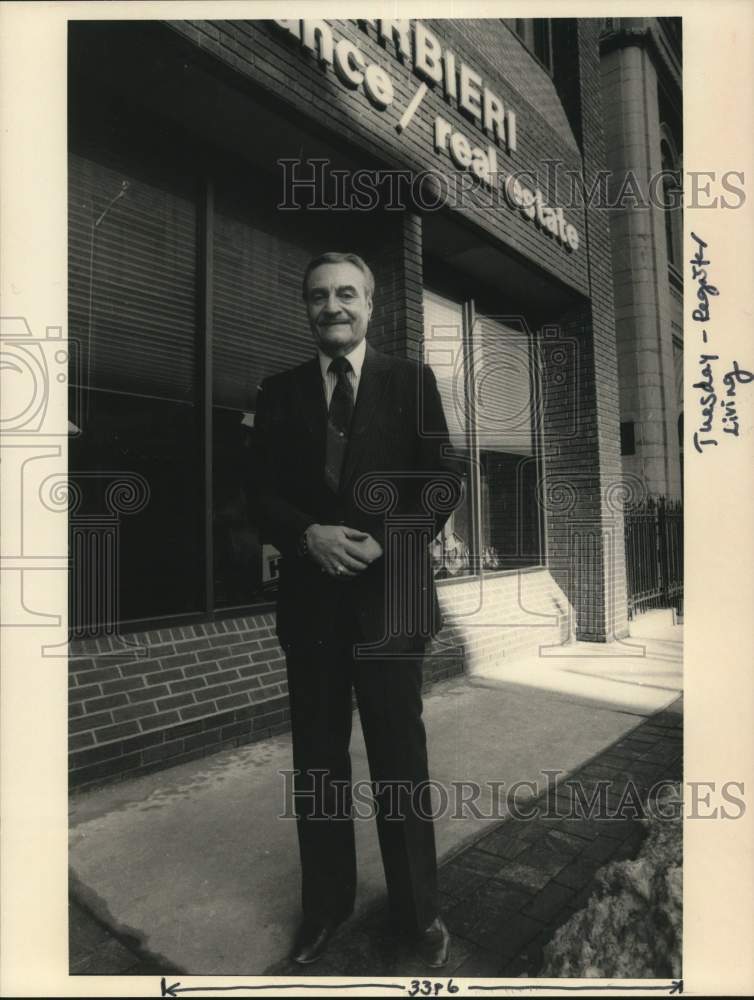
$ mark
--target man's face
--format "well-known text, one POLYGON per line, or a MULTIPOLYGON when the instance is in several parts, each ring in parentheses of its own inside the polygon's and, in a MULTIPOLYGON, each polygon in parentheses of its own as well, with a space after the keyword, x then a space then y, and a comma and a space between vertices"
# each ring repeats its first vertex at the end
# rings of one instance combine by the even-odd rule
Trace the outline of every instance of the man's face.
POLYGON ((372 301, 366 290, 366 280, 359 268, 348 262, 323 264, 315 268, 309 275, 306 292, 306 306, 310 325, 315 341, 325 354, 332 357, 347 354, 365 338, 372 309, 372 301))

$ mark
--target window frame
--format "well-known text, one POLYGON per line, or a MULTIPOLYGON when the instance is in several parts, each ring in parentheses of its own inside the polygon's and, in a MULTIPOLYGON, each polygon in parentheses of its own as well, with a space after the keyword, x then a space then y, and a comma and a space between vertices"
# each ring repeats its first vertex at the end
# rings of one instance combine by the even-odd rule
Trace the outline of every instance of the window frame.
POLYGON ((669 170, 676 174, 680 182, 679 187, 674 187, 672 181, 664 175, 663 180, 663 196, 664 198, 668 187, 681 193, 678 206, 673 208, 663 207, 662 209, 668 267, 670 273, 679 273, 682 262, 683 227, 682 216, 683 211, 682 188, 683 175, 681 159, 673 133, 665 121, 660 123, 660 166, 662 171, 669 170), (667 161, 664 155, 664 150, 667 150, 667 161))
MULTIPOLYGON (((467 449, 471 458, 471 469, 469 474, 471 531, 470 536, 470 573, 453 577, 437 579, 435 584, 439 587, 455 585, 484 577, 493 578, 546 569, 548 562, 547 534, 543 507, 541 503, 537 506, 537 527, 539 546, 539 560, 536 564, 500 569, 486 569, 482 563, 481 461, 476 421, 468 418, 466 428, 467 449)), ((532 440, 538 482, 543 483, 545 473, 544 456, 543 421, 536 415, 542 413, 543 391, 539 375, 541 368, 537 362, 537 332, 527 331, 530 365, 529 371, 532 408, 534 412, 532 440)), ((478 298, 459 295, 453 301, 462 307, 462 344, 467 359, 465 387, 467 402, 473 391, 474 355, 473 332, 478 314, 478 298)), ((423 290, 446 299, 450 297, 447 288, 441 288, 439 280, 424 280, 423 290)))
MULTIPOLYGON (((532 440, 539 484, 545 481, 543 422, 538 415, 542 414, 543 391, 539 375, 541 367, 537 362, 538 349, 536 332, 527 330, 530 366, 529 375, 533 415, 532 428, 532 440)), ((517 573, 545 569, 548 564, 547 536, 543 504, 538 502, 537 526, 539 545, 539 563, 530 565, 489 571, 482 566, 480 575, 492 578, 517 573)), ((475 528, 479 535, 479 545, 481 549, 482 522, 480 506, 475 520, 475 528)), ((479 480, 478 488, 481 492, 481 464, 477 442, 475 466, 479 480)), ((477 314, 477 300, 471 298, 470 302, 474 318, 477 314)), ((473 372, 473 363, 468 369, 473 372)), ((469 336, 473 342, 470 331, 469 336)))
MULTIPOLYGON (((475 430, 472 426, 472 421, 468 420, 468 399, 473 386, 473 375, 470 365, 464 364, 464 390, 467 412, 465 432, 465 449, 471 457, 469 473, 467 480, 469 492, 468 502, 470 527, 469 544, 469 564, 470 572, 453 577, 436 578, 435 583, 439 586, 458 584, 478 576, 475 570, 481 541, 479 530, 480 524, 478 515, 479 505, 479 469, 474 457, 477 452, 475 430)), ((469 357, 470 338, 474 320, 470 318, 470 312, 473 308, 473 302, 460 295, 449 295, 447 286, 442 288, 439 280, 424 280, 422 287, 422 308, 424 312, 424 293, 428 292, 438 297, 452 302, 461 308, 461 347, 464 358, 469 357)), ((422 360, 424 364, 426 339, 423 333, 422 340, 422 360)))
MULTIPOLYGON (((258 616, 274 612, 276 603, 265 594, 260 594, 259 599, 231 606, 215 606, 214 488, 213 468, 214 462, 213 435, 214 430, 213 395, 214 305, 214 245, 215 189, 222 172, 211 150, 206 149, 195 175, 194 204, 197 219, 196 234, 196 274, 194 295, 195 343, 197 354, 195 396, 199 427, 197 439, 199 473, 204 480, 200 487, 203 510, 199 511, 202 537, 198 545, 204 561, 200 574, 201 584, 199 605, 195 610, 135 618, 118 617, 117 621, 107 622, 74 621, 77 634, 90 635, 111 634, 114 626, 116 634, 192 625, 241 617, 258 616)), ((73 377, 70 381, 70 390, 82 393, 82 402, 87 406, 88 393, 98 391, 97 387, 82 385, 73 377)), ((75 409, 78 402, 69 395, 69 409, 75 409)), ((76 469, 69 465, 67 474, 75 476, 76 469)))
MULTIPOLYGON (((151 399, 196 408, 198 430, 195 439, 201 454, 197 462, 197 475, 202 475, 203 468, 201 455, 205 436, 202 429, 203 414, 202 343, 202 298, 205 279, 205 255, 206 241, 203 237, 206 179, 203 171, 199 166, 190 179, 190 200, 193 208, 195 223, 192 227, 195 265, 192 309, 193 317, 193 345, 196 350, 196 363, 192 381, 192 397, 187 399, 173 398, 89 384, 78 359, 71 355, 68 364, 68 406, 69 425, 72 417, 78 416, 81 422, 69 436, 78 439, 88 428, 93 394, 132 399, 151 399)), ((111 621, 89 620, 89 609, 78 605, 75 598, 74 567, 69 553, 69 634, 73 641, 181 625, 215 619, 208 609, 206 594, 206 568, 197 568, 200 598, 195 609, 130 619, 120 614, 111 621)), ((86 141, 74 140, 69 142, 66 152, 69 172, 71 155, 90 158, 105 168, 142 179, 143 163, 135 161, 121 162, 122 148, 114 153, 111 147, 93 149, 86 141)), ((68 477, 74 479, 81 468, 72 464, 69 451, 66 468, 68 477)), ((197 521, 203 525, 202 536, 210 519, 205 511, 197 510, 197 521)), ((196 546, 206 562, 207 555, 206 538, 201 538, 196 546)), ((69 245, 65 263, 70 267, 72 255, 69 245)), ((66 322, 70 322, 71 306, 68 301, 66 322)), ((71 225, 67 222, 67 233, 70 241, 71 225)), ((89 253, 93 254, 95 245, 92 241, 89 253)), ((69 209, 70 188, 66 196, 69 209)))
POLYGON ((527 52, 550 77, 554 79, 554 64, 552 18, 510 18, 508 19, 500 19, 503 23, 519 42, 527 52), (533 25, 534 21, 546 21, 547 45, 549 53, 549 58, 546 62, 536 51, 536 40, 533 25), (528 25, 532 24, 532 31, 523 33, 519 32, 518 24, 524 22, 528 25))

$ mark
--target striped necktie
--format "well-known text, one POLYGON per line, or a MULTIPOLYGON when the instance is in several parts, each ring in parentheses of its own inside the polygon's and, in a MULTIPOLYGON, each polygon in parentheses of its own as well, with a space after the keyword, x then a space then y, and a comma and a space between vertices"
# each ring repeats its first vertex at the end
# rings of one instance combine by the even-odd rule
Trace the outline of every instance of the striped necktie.
POLYGON ((347 374, 353 369, 346 357, 336 357, 330 364, 328 370, 336 374, 337 380, 331 399, 328 413, 325 480, 330 489, 337 493, 340 486, 340 479, 348 443, 348 436, 354 409, 354 398, 353 389, 347 374))

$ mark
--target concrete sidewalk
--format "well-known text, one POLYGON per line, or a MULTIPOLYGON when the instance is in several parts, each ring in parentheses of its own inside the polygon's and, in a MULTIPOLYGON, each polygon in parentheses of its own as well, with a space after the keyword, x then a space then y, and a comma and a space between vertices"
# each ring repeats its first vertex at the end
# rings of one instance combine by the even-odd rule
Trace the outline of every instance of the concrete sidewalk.
MULTIPOLYGON (((72 928, 72 971, 102 974, 165 969, 196 975, 256 975, 283 967, 299 917, 298 853, 294 820, 278 818, 286 809, 282 771, 290 767, 290 737, 285 735, 98 790, 81 793, 71 800, 71 886, 75 904, 72 928), (111 934, 109 950, 101 942, 106 928, 111 934), (83 942, 79 948, 73 938, 76 927, 83 942)), ((446 814, 437 821, 438 854, 453 866, 500 827, 502 813, 493 818, 491 782, 531 781, 542 790, 547 768, 571 774, 585 767, 583 778, 595 780, 593 760, 644 723, 676 702, 681 688, 681 626, 674 623, 671 612, 652 612, 637 620, 628 643, 599 647, 578 644, 546 650, 534 663, 510 662, 477 675, 441 682, 424 695, 432 778, 449 790, 455 782, 474 780, 486 790, 477 803, 481 817, 467 810, 461 819, 446 814)), ((357 823, 360 890, 356 913, 345 933, 361 943, 350 950, 361 963, 370 922, 379 922, 384 886, 374 821, 357 823)), ((649 737, 634 742, 634 758, 650 754, 651 772, 659 778, 669 754, 659 746, 663 726, 649 728, 649 737)), ((363 739, 356 723, 352 747, 354 780, 369 778, 363 739)), ((456 928, 455 965, 471 960, 475 945, 456 928)), ((649 769, 639 766, 640 777, 648 779, 649 769)), ((448 891, 446 903, 462 901, 448 891)))

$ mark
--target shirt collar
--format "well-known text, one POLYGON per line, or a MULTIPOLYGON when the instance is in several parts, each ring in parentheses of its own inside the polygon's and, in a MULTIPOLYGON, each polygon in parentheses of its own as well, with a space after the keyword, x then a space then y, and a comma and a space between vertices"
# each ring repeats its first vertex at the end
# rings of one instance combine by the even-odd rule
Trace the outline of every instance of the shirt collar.
MULTIPOLYGON (((367 342, 365 337, 346 357, 351 365, 358 381, 360 377, 365 357, 367 342)), ((318 348, 318 354, 321 372, 323 379, 327 376, 329 365, 333 359, 318 348)))

